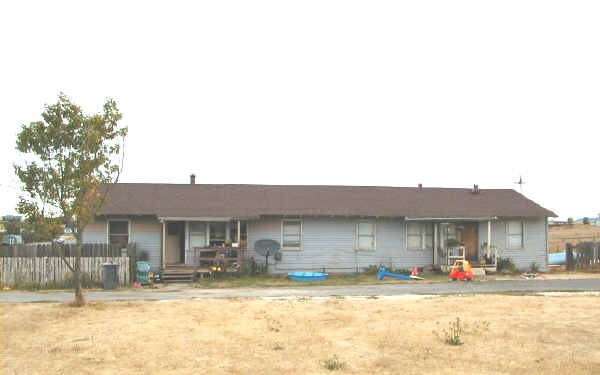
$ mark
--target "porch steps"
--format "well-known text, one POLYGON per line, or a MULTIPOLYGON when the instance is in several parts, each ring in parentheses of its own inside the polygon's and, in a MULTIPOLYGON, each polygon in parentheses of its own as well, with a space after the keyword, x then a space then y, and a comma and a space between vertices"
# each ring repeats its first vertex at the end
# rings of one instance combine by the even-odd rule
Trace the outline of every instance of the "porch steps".
POLYGON ((167 283, 172 282, 193 282, 197 277, 209 272, 209 270, 207 269, 192 266, 180 265, 168 265, 167 267, 161 270, 161 277, 163 281, 167 283))
POLYGON ((163 274, 162 277, 162 281, 165 283, 174 283, 189 282, 193 282, 194 280, 194 275, 192 274, 163 274))

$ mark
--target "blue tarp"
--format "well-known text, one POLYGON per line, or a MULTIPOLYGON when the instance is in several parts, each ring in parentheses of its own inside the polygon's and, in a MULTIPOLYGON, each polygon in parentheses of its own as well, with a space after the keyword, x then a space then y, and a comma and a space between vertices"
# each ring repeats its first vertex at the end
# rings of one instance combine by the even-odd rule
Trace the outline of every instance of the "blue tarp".
MULTIPOLYGON (((566 264, 567 261, 566 252, 561 252, 563 253, 552 253, 548 254, 548 264, 551 265, 559 265, 566 264)), ((579 255, 578 253, 574 252, 573 251, 573 256, 575 260, 579 255)))

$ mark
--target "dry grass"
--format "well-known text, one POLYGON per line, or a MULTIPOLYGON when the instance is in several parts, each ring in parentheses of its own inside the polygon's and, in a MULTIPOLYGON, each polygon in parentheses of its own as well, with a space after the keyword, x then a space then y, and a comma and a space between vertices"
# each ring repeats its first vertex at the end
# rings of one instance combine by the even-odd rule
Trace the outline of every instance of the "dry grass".
POLYGON ((595 242, 600 240, 600 226, 586 225, 579 223, 575 223, 571 225, 557 226, 551 226, 549 229, 549 252, 553 253, 556 252, 561 252, 565 251, 567 243, 578 244, 576 243, 592 241, 595 242))
POLYGON ((480 295, 465 297, 331 298, 321 299, 299 298, 281 300, 245 299, 182 301, 93 303, 79 309, 62 304, 0 304, 0 374, 196 374, 200 373, 217 374, 383 374, 591 374, 600 372, 600 298, 595 296, 569 296, 565 297, 480 295), (463 346, 447 346, 438 334, 458 317, 464 325, 463 346), (342 368, 331 371, 324 367, 333 360, 343 363, 342 368))

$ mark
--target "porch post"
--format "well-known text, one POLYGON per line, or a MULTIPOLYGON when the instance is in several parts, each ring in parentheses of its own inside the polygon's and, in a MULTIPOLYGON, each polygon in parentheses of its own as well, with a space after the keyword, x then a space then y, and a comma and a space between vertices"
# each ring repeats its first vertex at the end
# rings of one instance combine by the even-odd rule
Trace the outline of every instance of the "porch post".
POLYGON ((186 264, 188 262, 187 255, 189 248, 189 226, 190 222, 189 221, 185 221, 184 228, 184 264, 186 264))
POLYGON ((237 225, 237 243, 240 244, 241 242, 241 220, 238 220, 237 225))
POLYGON ((438 223, 434 223, 434 239, 433 247, 434 245, 433 257, 434 255, 433 263, 434 265, 438 265, 439 263, 438 250, 438 227, 439 229, 438 223))
POLYGON ((487 237, 487 247, 486 251, 488 259, 491 257, 490 249, 491 243, 491 220, 488 220, 487 237))
POLYGON ((225 229, 225 238, 226 240, 230 240, 231 238, 231 222, 226 222, 225 229))
POLYGON ((210 222, 206 222, 206 246, 210 246, 210 222))
POLYGON ((166 265, 166 222, 167 221, 163 220, 162 225, 162 268, 164 269, 166 265))

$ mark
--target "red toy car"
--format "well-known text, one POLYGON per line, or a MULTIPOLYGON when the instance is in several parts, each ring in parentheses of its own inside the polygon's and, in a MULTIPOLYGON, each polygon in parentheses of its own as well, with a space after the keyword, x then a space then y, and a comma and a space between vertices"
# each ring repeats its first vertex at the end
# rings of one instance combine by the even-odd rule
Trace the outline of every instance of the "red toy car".
POLYGON ((451 281, 461 280, 465 281, 469 281, 473 280, 473 273, 469 261, 463 260, 456 260, 454 265, 451 271, 449 276, 451 281))

